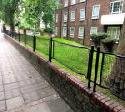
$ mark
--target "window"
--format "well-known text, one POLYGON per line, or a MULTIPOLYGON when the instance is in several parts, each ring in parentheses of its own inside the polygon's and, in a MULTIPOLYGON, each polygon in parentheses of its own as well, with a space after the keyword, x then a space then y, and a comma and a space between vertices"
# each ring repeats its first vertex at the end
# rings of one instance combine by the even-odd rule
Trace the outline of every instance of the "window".
POLYGON ((58 14, 56 14, 56 24, 58 21, 58 14))
POLYGON ((85 20, 85 9, 80 9, 80 20, 85 20))
POLYGON ((72 5, 76 4, 76 0, 70 0, 71 4, 72 5))
POLYGON ((87 0, 79 0, 79 2, 85 2, 87 0))
POLYGON ((96 34, 97 32, 97 27, 91 27, 90 32, 90 34, 96 34))
POLYGON ((55 35, 58 35, 58 27, 55 27, 55 35))
POLYGON ((67 22, 67 16, 68 16, 66 11, 64 14, 64 22, 67 22))
POLYGON ((108 27, 107 32, 110 36, 110 38, 115 38, 113 39, 119 40, 120 34, 120 27, 108 27))
POLYGON ((92 19, 99 19, 100 7, 100 5, 94 5, 92 11, 92 19))
POLYGON ((70 19, 71 21, 75 21, 75 11, 71 11, 70 19))
POLYGON ((66 37, 67 31, 67 27, 63 27, 63 36, 66 37))
POLYGON ((79 27, 79 38, 83 38, 84 36, 84 27, 79 27))
POLYGON ((111 2, 110 7, 110 12, 113 14, 118 13, 122 13, 123 3, 123 1, 114 1, 116 2, 111 2))
POLYGON ((64 7, 67 7, 68 5, 68 0, 65 0, 64 3, 64 7))
POLYGON ((70 27, 70 36, 73 37, 74 37, 75 31, 75 27, 70 27))

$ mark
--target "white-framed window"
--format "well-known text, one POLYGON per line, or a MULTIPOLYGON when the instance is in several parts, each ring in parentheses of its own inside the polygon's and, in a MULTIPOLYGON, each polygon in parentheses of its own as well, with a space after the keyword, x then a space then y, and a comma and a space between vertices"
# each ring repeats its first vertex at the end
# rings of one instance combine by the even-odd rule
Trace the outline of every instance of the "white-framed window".
POLYGON ((84 38, 84 27, 79 27, 79 33, 78 37, 80 38, 84 38))
POLYGON ((85 20, 85 9, 80 9, 80 21, 83 20, 85 20))
POLYGON ((68 16, 67 12, 64 12, 64 22, 67 22, 67 16, 68 16))
POLYGON ((66 37, 67 31, 67 27, 64 26, 63 29, 62 33, 64 37, 66 37))
POLYGON ((110 4, 110 10, 111 14, 122 13, 123 5, 123 0, 120 0, 112 2, 110 4))
POLYGON ((92 19, 99 19, 100 9, 100 5, 94 5, 92 11, 92 19))
POLYGON ((109 34, 110 38, 117 39, 115 40, 119 41, 120 35, 120 27, 109 26, 107 29, 107 34, 109 34))
POLYGON ((58 21, 58 14, 56 14, 56 24, 58 21))
POLYGON ((70 37, 74 37, 75 31, 75 27, 70 27, 70 37))
POLYGON ((90 32, 90 36, 92 34, 96 34, 98 29, 96 28, 98 27, 91 27, 90 32))
POLYGON ((58 35, 58 27, 55 27, 55 35, 58 35))
POLYGON ((76 4, 76 0, 70 0, 71 4, 72 5, 76 4))
POLYGON ((64 7, 67 7, 68 5, 68 0, 64 0, 64 7))
POLYGON ((75 11, 71 11, 70 18, 71 21, 75 21, 75 11))
POLYGON ((79 0, 79 2, 85 2, 87 0, 79 0))

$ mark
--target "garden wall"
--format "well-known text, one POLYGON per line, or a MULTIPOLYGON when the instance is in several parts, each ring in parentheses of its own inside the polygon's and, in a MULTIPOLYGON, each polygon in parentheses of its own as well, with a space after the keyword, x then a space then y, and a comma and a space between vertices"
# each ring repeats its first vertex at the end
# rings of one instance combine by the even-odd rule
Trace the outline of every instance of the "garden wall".
POLYGON ((103 95, 96 92, 94 93, 90 90, 88 89, 86 84, 82 83, 80 80, 60 69, 51 63, 44 59, 39 56, 40 55, 33 52, 32 53, 32 48, 31 50, 26 48, 22 45, 17 42, 13 39, 6 35, 5 34, 5 38, 10 42, 31 62, 40 73, 43 77, 45 77, 48 82, 52 84, 52 85, 60 95, 60 96, 64 98, 64 99, 74 110, 74 112, 125 112, 125 109, 117 103, 110 100, 110 99, 103 95))

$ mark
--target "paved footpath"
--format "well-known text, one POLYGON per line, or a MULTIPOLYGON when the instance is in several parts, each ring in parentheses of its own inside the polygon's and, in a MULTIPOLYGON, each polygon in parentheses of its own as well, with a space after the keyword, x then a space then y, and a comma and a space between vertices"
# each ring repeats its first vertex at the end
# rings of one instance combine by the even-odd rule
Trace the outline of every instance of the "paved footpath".
POLYGON ((44 78, 40 76, 40 75, 30 63, 21 55, 19 51, 14 48, 6 39, 2 38, 0 38, 0 112, 46 112, 73 112, 70 108, 64 101, 64 100, 60 98, 58 94, 44 78))

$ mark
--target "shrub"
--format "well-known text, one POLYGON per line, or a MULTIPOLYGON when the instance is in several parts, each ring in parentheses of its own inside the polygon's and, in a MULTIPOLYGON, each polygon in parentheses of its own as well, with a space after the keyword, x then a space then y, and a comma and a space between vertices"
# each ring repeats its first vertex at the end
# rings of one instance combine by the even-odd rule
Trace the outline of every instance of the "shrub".
POLYGON ((103 39, 102 42, 102 43, 104 47, 105 51, 109 52, 113 52, 113 48, 116 41, 116 39, 110 38, 105 38, 107 39, 103 39))
POLYGON ((107 38, 107 33, 96 33, 98 34, 93 34, 90 36, 95 45, 95 47, 100 46, 101 40, 107 38))
POLYGON ((102 40, 103 45, 104 44, 109 43, 115 43, 117 40, 113 38, 106 38, 102 40))
POLYGON ((51 34, 54 33, 52 28, 48 28, 44 29, 44 32, 51 34))
POLYGON ((101 40, 107 38, 108 34, 107 36, 107 33, 98 33, 96 34, 91 34, 91 39, 94 40, 101 40))

